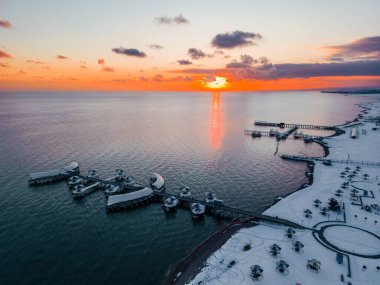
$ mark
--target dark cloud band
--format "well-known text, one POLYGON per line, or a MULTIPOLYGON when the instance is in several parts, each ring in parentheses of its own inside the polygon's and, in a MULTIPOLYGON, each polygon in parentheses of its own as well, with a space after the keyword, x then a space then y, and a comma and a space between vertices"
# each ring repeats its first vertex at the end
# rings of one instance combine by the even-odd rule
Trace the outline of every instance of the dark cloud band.
POLYGON ((143 52, 133 48, 130 48, 126 49, 121 47, 119 48, 113 48, 112 51, 118 54, 120 54, 128 56, 132 56, 142 58, 146 57, 147 55, 143 52))
POLYGON ((217 48, 219 48, 230 49, 238 47, 242 47, 252 45, 254 45, 256 40, 258 40, 263 39, 261 35, 257 33, 244 32, 240 31, 235 31, 231 33, 229 33, 217 34, 212 40, 211 45, 217 48))

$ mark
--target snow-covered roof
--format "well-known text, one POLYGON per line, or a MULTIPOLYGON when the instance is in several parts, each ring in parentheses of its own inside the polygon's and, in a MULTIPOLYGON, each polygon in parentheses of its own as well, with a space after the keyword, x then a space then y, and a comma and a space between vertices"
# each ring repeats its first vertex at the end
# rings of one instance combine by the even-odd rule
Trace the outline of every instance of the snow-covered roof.
POLYGON ((31 180, 50 177, 56 176, 67 173, 67 172, 75 170, 78 166, 78 163, 74 161, 75 162, 72 162, 67 166, 62 169, 58 169, 47 171, 42 172, 38 172, 30 174, 30 178, 31 180))
POLYGON ((78 163, 74 161, 72 162, 67 166, 63 169, 66 171, 72 171, 79 167, 78 163))
POLYGON ((152 186, 153 186, 158 189, 161 189, 164 185, 165 181, 164 183, 164 178, 160 175, 156 173, 153 173, 153 175, 156 179, 156 180, 153 184, 152 182, 152 186))
POLYGON ((120 203, 124 202, 131 201, 148 196, 152 194, 153 192, 153 190, 151 188, 147 187, 141 190, 129 193, 117 195, 110 196, 108 197, 107 206, 109 206, 120 203))

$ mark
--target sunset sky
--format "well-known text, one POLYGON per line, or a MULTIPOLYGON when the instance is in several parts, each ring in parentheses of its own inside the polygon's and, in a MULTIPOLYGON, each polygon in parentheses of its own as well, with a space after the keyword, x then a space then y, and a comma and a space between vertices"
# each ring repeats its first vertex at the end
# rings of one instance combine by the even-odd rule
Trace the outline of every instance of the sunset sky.
POLYGON ((275 1, 268 0, 204 1, 180 1, 74 0, 0 0, 0 90, 204 90, 215 76, 227 78, 226 90, 280 90, 380 86, 380 1, 375 0, 275 1))

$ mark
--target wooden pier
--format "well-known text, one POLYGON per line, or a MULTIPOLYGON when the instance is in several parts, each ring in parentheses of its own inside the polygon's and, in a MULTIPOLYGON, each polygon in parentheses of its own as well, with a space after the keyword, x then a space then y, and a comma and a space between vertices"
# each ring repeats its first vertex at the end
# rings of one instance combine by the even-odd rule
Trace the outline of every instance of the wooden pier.
MULTIPOLYGON (((277 138, 277 136, 273 135, 272 137, 269 132, 265 131, 258 131, 260 132, 262 136, 271 137, 277 138)), ((304 136, 308 136, 315 140, 319 141, 323 139, 324 138, 320 136, 316 136, 308 135, 304 134, 304 136)), ((257 133, 257 130, 251 130, 245 129, 244 132, 245 135, 252 135, 252 133, 256 131, 257 133)), ((302 138, 296 138, 292 135, 288 136, 287 137, 287 138, 298 139, 302 140, 300 139, 302 138)), ((282 134, 284 133, 280 133, 278 134, 282 134)))
POLYGON ((284 154, 280 156, 283 159, 297 161, 310 162, 315 161, 319 161, 329 163, 327 162, 334 163, 338 163, 353 164, 371 166, 380 166, 380 162, 369 161, 361 160, 355 160, 347 159, 343 160, 323 158, 315 157, 309 157, 292 155, 284 154))
POLYGON ((284 128, 291 128, 296 127, 300 129, 304 129, 323 130, 336 130, 336 128, 335 126, 331 126, 313 125, 304 124, 286 123, 275 123, 263 121, 256 121, 255 120, 254 125, 261 126, 266 126, 284 128))
POLYGON ((71 176, 79 173, 79 166, 77 162, 71 162, 69 165, 61 169, 59 169, 48 171, 42 172, 32 173, 28 181, 29 186, 33 186, 51 183, 61 181, 65 179, 69 176, 71 176))
POLYGON ((215 214, 219 214, 222 216, 228 216, 232 218, 254 218, 260 221, 268 222, 288 226, 294 228, 301 229, 305 229, 314 230, 294 222, 276 217, 269 216, 254 212, 240 209, 231 207, 218 203, 216 204, 212 203, 208 203, 204 200, 198 200, 200 199, 182 197, 178 195, 162 192, 155 192, 154 190, 154 195, 160 197, 164 199, 173 196, 183 203, 180 203, 183 205, 188 205, 192 203, 198 203, 206 206, 210 210, 212 210, 215 214))
MULTIPOLYGON (((122 189, 126 190, 127 191, 133 191, 140 190, 144 188, 144 186, 136 186, 125 184, 122 182, 117 182, 112 180, 112 178, 106 179, 106 180, 99 178, 91 177, 80 175, 75 175, 76 176, 85 180, 90 181, 95 183, 98 182, 100 183, 99 187, 102 188, 106 186, 107 185, 111 185, 118 186, 122 189)), ((65 174, 65 175, 67 178, 71 176, 74 176, 71 174, 65 174)))

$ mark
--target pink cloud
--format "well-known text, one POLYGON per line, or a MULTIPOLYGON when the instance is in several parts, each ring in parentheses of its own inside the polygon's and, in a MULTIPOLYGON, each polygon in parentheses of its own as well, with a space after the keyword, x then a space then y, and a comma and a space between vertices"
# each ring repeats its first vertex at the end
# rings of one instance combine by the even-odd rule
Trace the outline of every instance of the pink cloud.
POLYGON ((12 27, 11 23, 9 21, 5 20, 0 20, 0 27, 2 28, 6 28, 8 29, 12 27))

